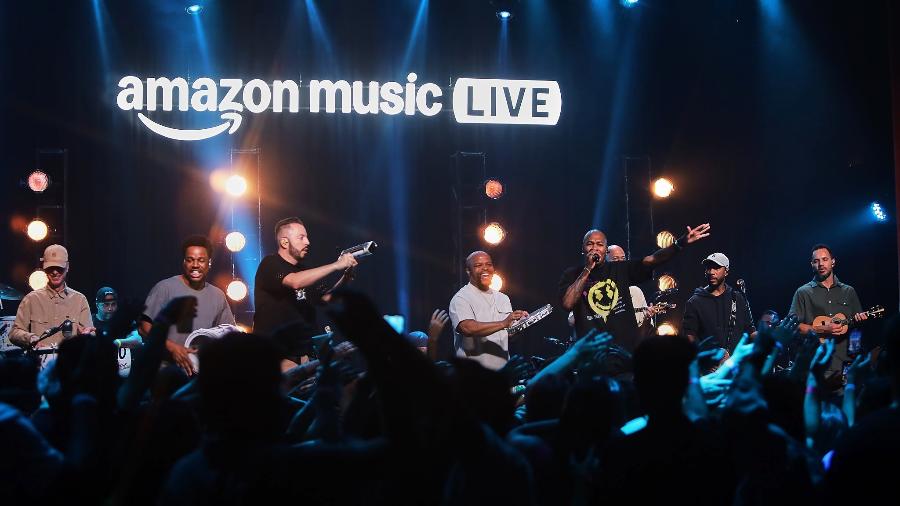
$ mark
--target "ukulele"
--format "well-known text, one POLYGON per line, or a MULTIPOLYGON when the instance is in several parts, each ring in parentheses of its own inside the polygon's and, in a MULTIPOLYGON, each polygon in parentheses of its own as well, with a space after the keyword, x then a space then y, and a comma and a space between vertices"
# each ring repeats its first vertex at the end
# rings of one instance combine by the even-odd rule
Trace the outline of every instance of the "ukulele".
MULTIPOLYGON (((814 319, 811 325, 814 327, 818 326, 822 326, 828 323, 832 323, 833 325, 837 325, 837 328, 833 329, 830 336, 839 336, 845 334, 851 326, 855 326, 858 322, 851 317, 849 318, 842 313, 837 313, 832 316, 819 316, 814 319)), ((883 316, 885 310, 882 306, 878 305, 863 313, 869 318, 878 318, 883 316)), ((824 344, 826 340, 829 336, 820 336, 820 342, 824 344)))

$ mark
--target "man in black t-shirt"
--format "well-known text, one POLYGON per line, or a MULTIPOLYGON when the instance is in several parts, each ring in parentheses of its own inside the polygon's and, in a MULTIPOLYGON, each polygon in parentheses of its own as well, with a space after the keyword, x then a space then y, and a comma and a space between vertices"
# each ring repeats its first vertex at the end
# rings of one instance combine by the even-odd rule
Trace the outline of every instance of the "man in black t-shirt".
POLYGON ((670 259, 685 245, 690 244, 708 236, 710 228, 708 222, 695 228, 687 227, 687 234, 676 240, 673 244, 639 260, 630 260, 615 262, 606 262, 608 241, 604 233, 596 229, 588 231, 583 239, 584 264, 568 268, 560 279, 558 296, 565 311, 574 311, 577 336, 583 336, 592 328, 612 333, 614 344, 632 353, 638 344, 638 331, 628 287, 651 279, 654 268, 670 259))
POLYGON ((310 269, 300 263, 308 254, 310 243, 305 226, 299 218, 294 217, 281 220, 274 226, 278 247, 277 253, 265 257, 260 264, 255 279, 255 297, 254 334, 271 334, 278 328, 288 324, 299 324, 292 332, 290 342, 279 342, 285 349, 285 355, 290 359, 297 359, 303 352, 307 344, 305 340, 312 336, 320 333, 316 327, 316 305, 329 300, 331 291, 352 279, 353 269, 358 263, 351 254, 341 255, 335 262, 310 269), (343 272, 342 278, 329 290, 319 285, 330 273, 343 272))

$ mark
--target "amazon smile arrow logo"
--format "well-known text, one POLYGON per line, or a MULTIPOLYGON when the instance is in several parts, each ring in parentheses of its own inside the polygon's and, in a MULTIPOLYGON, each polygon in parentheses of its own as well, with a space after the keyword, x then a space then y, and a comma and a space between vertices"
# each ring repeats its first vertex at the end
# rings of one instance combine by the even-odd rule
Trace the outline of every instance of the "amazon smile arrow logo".
MULTIPOLYGON (((143 80, 135 76, 124 76, 118 82, 117 106, 124 111, 138 111, 138 120, 152 132, 172 140, 191 141, 204 140, 224 133, 233 134, 242 126, 244 112, 256 114, 266 111, 300 113, 301 82, 290 80, 275 80, 269 83, 260 79, 251 80, 198 78, 189 84, 186 79, 159 77, 143 80), (181 129, 159 124, 142 111, 173 111, 177 103, 177 111, 220 112, 221 123, 201 129, 181 129)), ((561 114, 561 91, 556 81, 482 79, 460 78, 452 91, 453 114, 457 122, 532 125, 556 125, 561 114)), ((433 83, 417 84, 417 75, 409 72, 405 83, 394 82, 310 80, 308 88, 308 113, 319 113, 323 103, 325 113, 340 113, 435 116, 443 109, 443 88, 433 83)))

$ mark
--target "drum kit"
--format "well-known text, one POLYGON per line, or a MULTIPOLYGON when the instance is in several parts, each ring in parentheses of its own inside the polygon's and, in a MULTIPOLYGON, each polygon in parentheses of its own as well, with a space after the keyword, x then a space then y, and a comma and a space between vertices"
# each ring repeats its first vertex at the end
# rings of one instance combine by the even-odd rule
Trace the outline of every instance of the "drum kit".
MULTIPOLYGON (((15 315, 10 316, 0 315, 0 356, 4 356, 8 352, 20 349, 9 341, 9 335, 12 331, 15 315)), ((23 293, 6 284, 0 283, 0 311, 4 310, 3 305, 3 300, 21 300, 23 297, 23 293)))

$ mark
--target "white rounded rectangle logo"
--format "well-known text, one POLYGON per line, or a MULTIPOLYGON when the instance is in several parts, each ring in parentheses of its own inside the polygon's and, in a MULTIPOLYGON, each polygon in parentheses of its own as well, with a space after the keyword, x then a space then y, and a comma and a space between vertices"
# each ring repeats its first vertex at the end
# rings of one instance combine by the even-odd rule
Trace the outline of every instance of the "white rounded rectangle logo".
POLYGON ((485 79, 461 78, 456 81, 453 92, 453 112, 457 123, 556 125, 561 113, 561 93, 557 81, 485 79))

